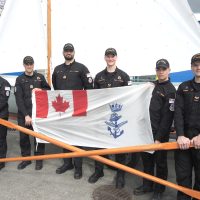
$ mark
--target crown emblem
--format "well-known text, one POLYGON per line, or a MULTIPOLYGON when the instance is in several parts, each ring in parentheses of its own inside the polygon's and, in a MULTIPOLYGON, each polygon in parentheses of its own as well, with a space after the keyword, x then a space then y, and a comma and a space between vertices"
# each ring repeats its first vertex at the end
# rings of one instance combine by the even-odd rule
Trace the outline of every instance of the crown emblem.
POLYGON ((112 112, 117 112, 121 111, 121 110, 123 106, 119 104, 115 103, 116 104, 111 104, 109 105, 112 112))
POLYGON ((115 139, 119 137, 123 134, 124 134, 124 130, 121 130, 121 128, 124 124, 128 123, 127 119, 126 121, 119 122, 119 120, 123 117, 116 112, 118 112, 122 110, 123 105, 121 104, 115 103, 111 103, 113 104, 109 104, 110 110, 111 108, 112 113, 109 120, 104 122, 107 124, 107 129, 110 133, 110 135, 112 135, 115 139))

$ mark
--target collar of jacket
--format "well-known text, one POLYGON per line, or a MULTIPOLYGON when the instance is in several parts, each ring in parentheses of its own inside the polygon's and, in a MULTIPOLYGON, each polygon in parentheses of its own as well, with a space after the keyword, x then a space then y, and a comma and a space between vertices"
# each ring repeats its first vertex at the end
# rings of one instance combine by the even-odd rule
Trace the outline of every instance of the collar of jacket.
POLYGON ((107 70, 107 66, 104 71, 105 74, 112 74, 110 73, 116 74, 118 70, 117 66, 114 72, 108 72, 107 70))
POLYGON ((154 83, 156 84, 154 85, 165 85, 169 83, 170 81, 170 77, 167 81, 161 82, 160 83, 157 79, 154 83))
POLYGON ((192 88, 196 91, 200 91, 199 88, 198 86, 197 88, 197 84, 200 84, 200 83, 196 83, 195 80, 195 78, 193 78, 190 82, 192 88))
POLYGON ((72 62, 68 65, 67 66, 64 62, 63 65, 65 67, 71 66, 76 62, 74 58, 74 61, 72 62))
POLYGON ((31 77, 35 76, 37 72, 35 71, 33 71, 33 75, 29 76, 30 75, 26 75, 25 71, 24 73, 24 76, 27 77, 31 77))

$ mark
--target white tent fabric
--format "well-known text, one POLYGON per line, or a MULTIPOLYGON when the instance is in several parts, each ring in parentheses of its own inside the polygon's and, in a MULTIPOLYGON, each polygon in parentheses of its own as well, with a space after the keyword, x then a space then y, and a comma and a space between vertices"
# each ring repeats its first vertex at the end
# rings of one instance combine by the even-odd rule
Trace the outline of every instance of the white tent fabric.
POLYGON ((109 47, 115 47, 118 53, 118 66, 123 69, 131 76, 140 75, 146 75, 155 74, 154 70, 156 61, 161 58, 165 58, 169 60, 173 72, 176 72, 190 69, 190 60, 192 55, 199 52, 200 42, 200 27, 195 18, 188 4, 187 0, 107 0, 96 1, 92 0, 76 0, 72 1, 60 0, 53 0, 52 3, 53 51, 53 67, 62 62, 63 58, 61 52, 64 43, 71 42, 75 45, 77 60, 84 63, 90 70, 93 76, 105 67, 104 56, 105 49, 109 47))
MULTIPOLYGON (((83 0, 52 0, 52 66, 54 67, 64 61, 62 54, 62 48, 65 43, 70 42, 74 44, 76 52, 76 60, 85 64, 90 70, 93 76, 105 67, 104 56, 105 49, 109 47, 115 47, 118 53, 118 67, 122 69, 132 76, 137 75, 147 75, 154 74, 155 63, 157 59, 164 58, 168 59, 172 68, 172 73, 189 69, 191 56, 199 51, 200 41, 200 27, 195 18, 186 0, 109 0, 83 0)), ((0 21, 0 53, 1 57, 0 62, 0 73, 19 71, 23 70, 22 63, 23 56, 32 55, 35 59, 36 63, 35 68, 47 68, 46 60, 47 56, 46 45, 46 10, 47 0, 10 0, 6 2, 0 21)))
POLYGON ((23 65, 23 58, 28 55, 34 56, 35 61, 35 69, 46 68, 47 66, 46 40, 45 37, 46 31, 44 28, 44 24, 42 16, 41 1, 39 0, 7 0, 4 7, 2 14, 0 18, 0 53, 1 57, 0 62, 0 73, 17 72, 24 70, 23 65))

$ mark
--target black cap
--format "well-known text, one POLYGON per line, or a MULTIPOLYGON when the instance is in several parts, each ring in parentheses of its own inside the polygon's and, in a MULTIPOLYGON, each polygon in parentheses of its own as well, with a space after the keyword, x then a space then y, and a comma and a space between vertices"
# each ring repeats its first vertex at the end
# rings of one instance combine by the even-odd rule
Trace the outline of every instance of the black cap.
POLYGON ((196 62, 200 62, 200 53, 199 53, 197 54, 196 54, 192 57, 191 62, 191 64, 194 64, 196 62))
POLYGON ((110 55, 110 54, 114 56, 117 56, 117 51, 113 48, 108 48, 105 52, 105 56, 110 55))
POLYGON ((170 66, 168 61, 165 59, 159 59, 156 63, 156 69, 161 68, 169 68, 169 66, 170 66))
POLYGON ((33 65, 34 64, 34 60, 33 57, 29 56, 25 56, 27 57, 24 57, 23 62, 23 64, 28 65, 33 65))
POLYGON ((74 46, 70 43, 68 43, 64 45, 63 50, 64 51, 65 51, 69 50, 74 51, 74 46))

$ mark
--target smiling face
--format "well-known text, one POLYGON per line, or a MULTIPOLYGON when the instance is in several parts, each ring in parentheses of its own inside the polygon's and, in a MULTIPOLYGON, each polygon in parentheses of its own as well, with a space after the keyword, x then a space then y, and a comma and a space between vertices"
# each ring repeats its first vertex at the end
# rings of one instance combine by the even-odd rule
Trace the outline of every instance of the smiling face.
POLYGON ((160 67, 158 68, 156 68, 156 74, 158 78, 158 81, 161 82, 167 81, 169 78, 170 68, 160 67))
POLYGON ((200 78, 200 61, 198 62, 194 62, 191 66, 191 68, 196 78, 200 78))
POLYGON ((34 64, 24 64, 25 72, 25 74, 31 76, 33 74, 34 68, 34 64))
POLYGON ((116 65, 117 57, 117 56, 112 54, 108 54, 107 56, 106 54, 104 58, 106 62, 108 67, 111 67, 116 65))

